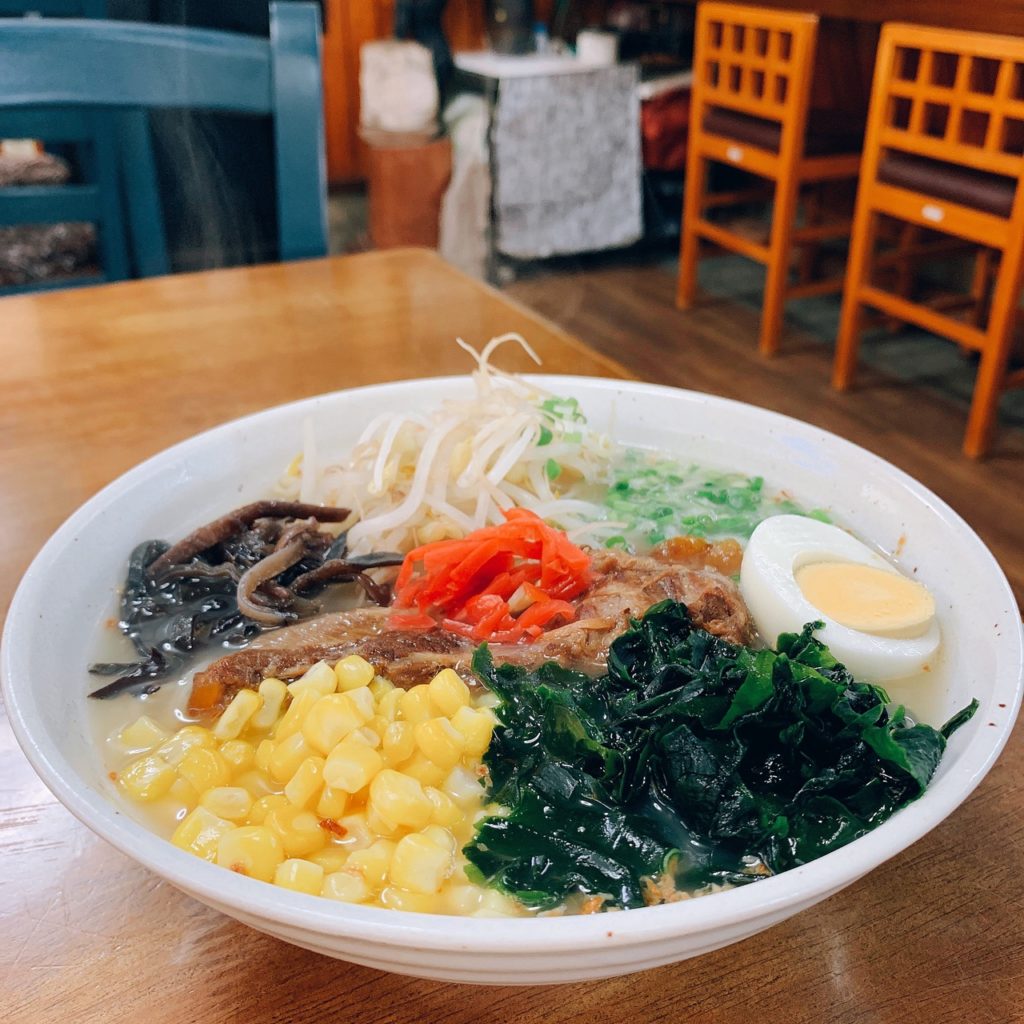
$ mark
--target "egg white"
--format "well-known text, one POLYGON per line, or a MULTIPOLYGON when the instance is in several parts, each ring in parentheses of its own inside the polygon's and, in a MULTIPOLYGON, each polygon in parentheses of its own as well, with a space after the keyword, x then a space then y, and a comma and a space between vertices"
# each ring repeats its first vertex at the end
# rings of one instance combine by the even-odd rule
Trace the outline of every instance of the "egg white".
POLYGON ((862 681, 882 684, 890 680, 903 679, 921 672, 935 656, 942 638, 935 618, 919 636, 880 636, 849 628, 824 614, 804 597, 794 576, 798 569, 812 562, 833 561, 863 564, 900 575, 896 569, 868 547, 836 526, 794 514, 768 518, 756 527, 745 550, 741 568, 740 591, 759 631, 773 646, 780 632, 799 632, 807 622, 820 620, 826 624, 815 636, 829 647, 834 656, 862 681))

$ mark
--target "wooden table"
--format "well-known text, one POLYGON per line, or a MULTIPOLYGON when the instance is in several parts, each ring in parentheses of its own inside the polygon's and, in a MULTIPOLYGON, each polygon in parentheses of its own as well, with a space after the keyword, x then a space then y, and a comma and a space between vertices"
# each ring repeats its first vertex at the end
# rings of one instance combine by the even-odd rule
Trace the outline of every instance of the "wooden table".
MULTIPOLYGON (((320 957, 261 935, 183 896, 93 836, 54 801, 26 764, 4 718, 0 728, 0 1021, 36 1024, 337 1021, 545 1024, 583 1019, 592 1024, 647 1021, 890 1024, 1014 1021, 1024 1016, 1024 938, 1021 933, 1024 868, 1019 748, 1009 752, 966 806, 914 847, 823 905, 745 942, 692 961, 631 977, 554 989, 465 988, 388 975, 320 957)), ((45 538, 77 505, 135 462, 205 427, 269 405, 348 385, 465 370, 465 359, 450 341, 456 333, 475 343, 508 329, 524 331, 544 358, 546 371, 627 376, 621 366, 487 288, 466 279, 427 253, 402 251, 318 262, 217 272, 0 301, 0 365, 5 384, 0 411, 0 501, 6 535, 0 551, 0 600, 6 610, 15 582, 45 538)))

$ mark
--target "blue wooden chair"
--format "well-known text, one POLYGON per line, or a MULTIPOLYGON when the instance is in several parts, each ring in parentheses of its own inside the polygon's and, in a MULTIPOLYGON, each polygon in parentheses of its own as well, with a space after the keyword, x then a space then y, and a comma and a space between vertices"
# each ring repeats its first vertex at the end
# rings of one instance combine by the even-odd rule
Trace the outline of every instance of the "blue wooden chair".
MULTIPOLYGON (((96 222, 105 280, 127 277, 129 248, 123 235, 130 233, 136 270, 142 277, 168 270, 165 237, 145 111, 173 107, 273 117, 279 252, 283 261, 320 256, 327 252, 325 162, 322 118, 318 7, 308 2, 270 3, 270 41, 228 32, 111 21, 22 19, 0 22, 0 66, 3 70, 0 97, 0 137, 40 137, 47 141, 77 141, 89 133, 115 132, 127 217, 127 233, 118 215, 116 190, 95 184, 0 189, 0 224, 50 223, 69 220, 96 222)), ((97 167, 98 177, 108 183, 119 169, 97 167)), ((96 145, 96 159, 101 160, 108 147, 96 145)))

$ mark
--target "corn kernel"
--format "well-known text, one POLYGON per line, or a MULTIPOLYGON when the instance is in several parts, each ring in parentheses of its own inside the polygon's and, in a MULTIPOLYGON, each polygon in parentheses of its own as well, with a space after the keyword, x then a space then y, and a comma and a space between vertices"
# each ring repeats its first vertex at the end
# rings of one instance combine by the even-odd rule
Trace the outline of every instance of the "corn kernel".
POLYGON ((259 730, 266 730, 271 728, 277 721, 285 701, 288 696, 288 688, 282 680, 274 678, 267 678, 262 681, 259 687, 258 692, 263 701, 262 705, 250 720, 250 727, 259 730))
POLYGON ((342 843, 348 851, 367 848, 374 842, 376 837, 370 832, 367 822, 365 813, 354 813, 337 820, 345 833, 342 843))
POLYGON ((381 738, 391 722, 380 714, 375 714, 365 723, 365 727, 372 730, 381 738))
POLYGON ((471 915, 479 918, 498 917, 514 917, 521 916, 521 912, 513 901, 496 890, 484 890, 481 895, 479 908, 471 915))
POLYGON ((436 674, 428 685, 429 694, 432 702, 439 713, 450 718, 461 708, 469 705, 471 698, 469 688, 453 669, 447 668, 436 674))
POLYGON ((146 802, 155 800, 167 794, 176 780, 177 775, 174 768, 160 756, 153 754, 136 759, 118 774, 119 781, 126 791, 133 799, 146 802))
POLYGON ((262 704, 262 698, 257 692, 246 688, 238 691, 235 696, 215 724, 212 730, 214 736, 221 741, 236 739, 262 704))
POLYGON ((463 816, 462 812, 449 795, 433 786, 424 787, 424 792, 432 806, 432 810, 430 820, 432 824, 448 827, 452 826, 461 821, 463 816))
POLYGON ((417 750, 410 759, 403 764, 401 769, 402 773, 416 779, 424 786, 432 786, 441 787, 447 776, 447 770, 439 766, 424 755, 421 751, 417 750))
POLYGON ((434 893, 428 894, 413 892, 392 885, 386 887, 381 891, 379 899, 384 906, 390 909, 421 913, 439 913, 443 908, 443 896, 434 893))
POLYGON ((431 824, 421 830, 421 834, 435 843, 439 846, 449 851, 453 857, 457 851, 457 845, 455 837, 450 830, 435 824, 431 824))
POLYGON ((383 696, 396 688, 391 681, 380 675, 376 675, 369 685, 369 689, 375 700, 379 702, 383 696))
POLYGON ((321 754, 326 756, 343 739, 363 724, 365 718, 348 694, 336 693, 319 698, 310 709, 302 725, 302 734, 311 747, 321 754))
POLYGON ((337 681, 337 688, 340 693, 366 686, 372 682, 376 674, 374 668, 364 659, 356 654, 338 660, 334 668, 337 681))
POLYGON ((366 822, 371 835, 377 838, 393 839, 398 837, 401 830, 400 827, 385 819, 371 806, 366 810, 366 822))
POLYGON ((418 829, 426 825, 430 820, 434 808, 419 781, 405 774, 385 768, 375 777, 370 785, 369 807, 393 827, 401 826, 418 829))
POLYGON ((364 723, 367 722, 377 714, 377 705, 373 696, 367 687, 360 687, 347 691, 347 696, 351 700, 362 716, 364 723))
POLYGON ((377 713, 389 722, 394 721, 398 716, 403 695, 405 691, 398 688, 396 688, 388 692, 378 699, 377 713))
POLYGON ((320 817, 325 818, 339 819, 344 813, 347 805, 349 794, 331 787, 323 786, 315 811, 320 817))
POLYGON ((266 826, 241 826, 222 836, 217 844, 216 863, 244 875, 269 882, 274 879, 277 867, 285 859, 281 840, 266 826))
POLYGON ((468 916, 480 908, 483 891, 481 887, 473 884, 459 884, 446 887, 443 893, 445 911, 450 914, 461 916, 468 916))
POLYGON ((343 870, 325 875, 320 894, 325 897, 346 902, 358 903, 367 900, 372 894, 365 880, 360 873, 343 870))
POLYGON ((437 717, 417 724, 414 729, 414 733, 417 746, 432 762, 445 769, 452 768, 462 757, 464 750, 464 741, 462 736, 446 718, 437 717))
POLYGON ((329 845, 311 854, 305 859, 312 863, 319 865, 327 874, 342 870, 346 865, 350 855, 347 849, 334 845, 329 845))
POLYGON ((310 710, 322 696, 316 690, 306 689, 298 693, 291 701, 285 714, 279 721, 273 732, 274 741, 279 743, 295 734, 299 733, 310 710))
POLYGON ((324 770, 324 780, 327 785, 351 794, 363 789, 383 767, 383 759, 377 751, 364 743, 348 739, 341 742, 333 749, 327 759, 324 770))
POLYGON ((200 799, 200 805, 206 808, 221 818, 238 823, 244 821, 248 816, 253 806, 253 797, 242 787, 215 787, 204 792, 200 799))
POLYGON ((200 804, 200 795, 193 785, 185 779, 178 777, 171 786, 167 795, 177 803, 190 811, 200 804))
POLYGON ((402 838, 396 846, 389 870, 389 877, 392 884, 412 892, 426 894, 437 893, 450 874, 453 866, 453 856, 451 850, 418 833, 413 833, 402 838))
POLYGON ((183 759, 190 749, 197 746, 207 749, 215 749, 216 741, 211 732, 200 726, 190 725, 182 728, 157 748, 156 753, 169 763, 176 767, 183 759))
POLYGON ((382 748, 385 759, 391 767, 398 765, 410 758, 417 747, 412 726, 408 722, 396 721, 390 723, 384 731, 382 738, 382 748))
POLYGON ((369 888, 375 891, 384 886, 387 880, 389 867, 396 847, 395 843, 387 839, 381 838, 365 849, 355 851, 349 856, 347 866, 352 871, 357 871, 362 874, 369 888))
POLYGON ((299 766, 295 773, 284 787, 284 793, 289 802, 294 806, 301 808, 307 807, 318 799, 323 786, 323 767, 325 763, 324 758, 313 756, 305 759, 299 766))
POLYGON ((253 768, 238 775, 235 780, 235 784, 244 788, 250 793, 255 800, 269 794, 280 792, 280 788, 262 772, 253 768))
POLYGON ((254 758, 256 767, 263 772, 267 772, 276 744, 271 739, 264 739, 256 746, 254 758))
POLYGON ((301 692, 307 689, 314 690, 318 695, 322 696, 336 692, 337 685, 336 677, 330 666, 324 660, 315 664, 298 679, 288 685, 288 689, 293 699, 301 692))
POLYGON ((220 751, 233 773, 243 773, 252 768, 255 762, 255 749, 252 744, 244 740, 234 739, 221 744, 220 751))
POLYGON ((376 750, 381 744, 381 736, 368 726, 362 726, 349 735, 348 739, 360 742, 376 750))
POLYGON ((283 794, 269 794, 255 800, 248 816, 248 824, 255 825, 262 825, 270 813, 279 808, 291 806, 283 794))
POLYGON ((459 806, 477 805, 483 795, 483 790, 480 778, 462 766, 457 766, 446 777, 441 787, 459 806))
POLYGON ((473 710, 469 707, 464 707, 457 710, 451 718, 451 724, 463 737, 465 754, 475 757, 481 757, 487 750, 491 741, 494 724, 494 720, 490 712, 473 710))
POLYGON ((430 701, 428 684, 420 684, 402 693, 399 705, 400 717, 404 720, 415 724, 429 720, 434 714, 430 701))
POLYGON ((276 744, 268 766, 268 773, 274 781, 284 784, 293 776, 303 761, 316 753, 306 742, 302 734, 298 732, 294 732, 287 738, 276 744))
POLYGON ((199 747, 195 747, 189 750, 178 766, 178 774, 192 784, 200 794, 211 788, 227 785, 230 781, 230 770, 227 763, 218 751, 199 747))
POLYGON ((274 883, 281 887, 311 895, 319 895, 322 887, 325 872, 323 866, 301 859, 292 858, 284 861, 276 867, 274 878, 274 883))
POLYGON ((143 752, 148 751, 166 741, 169 736, 168 732, 147 715, 142 715, 134 722, 124 727, 119 734, 118 739, 123 746, 135 752, 143 752))
POLYGON ((236 826, 231 822, 219 817, 206 808, 200 806, 191 811, 177 827, 171 837, 171 843, 210 862, 215 860, 219 842, 226 835, 235 830, 236 826))
POLYGON ((272 809, 265 819, 264 825, 272 831, 281 842, 285 855, 289 857, 303 857, 325 847, 329 839, 328 833, 320 827, 320 818, 312 812, 304 810, 289 805, 272 809))

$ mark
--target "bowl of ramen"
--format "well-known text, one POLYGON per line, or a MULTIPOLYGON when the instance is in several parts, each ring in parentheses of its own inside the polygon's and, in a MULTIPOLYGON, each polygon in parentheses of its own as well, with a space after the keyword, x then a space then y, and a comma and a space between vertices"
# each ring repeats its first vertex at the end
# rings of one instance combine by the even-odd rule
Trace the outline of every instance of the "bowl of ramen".
POLYGON ((161 453, 117 480, 70 517, 39 554, 16 593, 3 639, 3 689, 16 736, 43 781, 76 816, 112 845, 200 901, 283 940, 358 964, 440 980, 502 984, 558 983, 612 976, 681 960, 747 937, 821 901, 908 847, 956 809, 984 777, 1007 740, 1021 699, 1021 619, 1003 572, 971 528, 935 495, 883 460, 821 429, 747 405, 655 385, 571 377, 505 375, 491 366, 492 343, 469 376, 396 383, 327 394, 228 423, 161 453))

